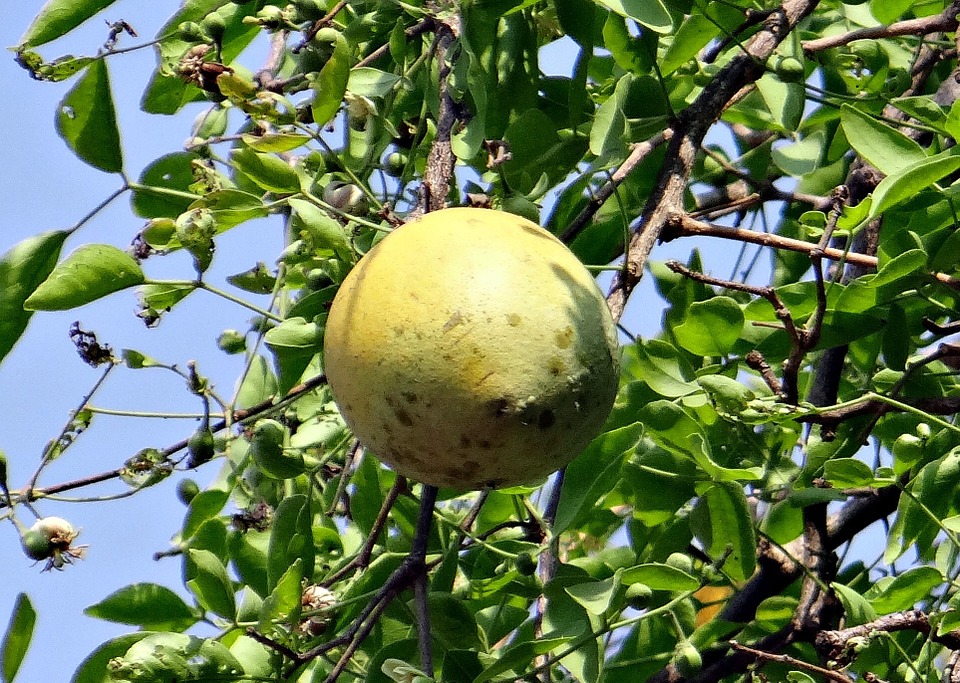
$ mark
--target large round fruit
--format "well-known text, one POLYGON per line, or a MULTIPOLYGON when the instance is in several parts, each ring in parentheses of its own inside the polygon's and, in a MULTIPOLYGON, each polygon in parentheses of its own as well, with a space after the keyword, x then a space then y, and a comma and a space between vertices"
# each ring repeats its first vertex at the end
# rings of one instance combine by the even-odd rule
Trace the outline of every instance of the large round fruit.
POLYGON ((601 293, 589 272, 559 240, 533 223, 515 215, 485 209, 453 208, 430 213, 397 229, 370 250, 344 281, 330 309, 325 335, 325 369, 330 387, 344 418, 361 442, 397 472, 424 483, 466 490, 532 483, 569 463, 599 431, 610 410, 617 390, 619 366, 615 327, 601 293))

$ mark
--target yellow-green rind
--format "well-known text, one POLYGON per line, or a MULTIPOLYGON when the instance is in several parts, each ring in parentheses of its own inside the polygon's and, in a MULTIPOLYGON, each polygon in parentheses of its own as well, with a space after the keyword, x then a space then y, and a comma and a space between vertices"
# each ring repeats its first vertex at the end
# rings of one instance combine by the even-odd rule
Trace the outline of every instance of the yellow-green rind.
POLYGON ((363 444, 393 469, 416 481, 464 490, 532 483, 569 463, 599 431, 613 404, 619 373, 616 331, 605 301, 590 273, 558 239, 538 226, 518 216, 484 209, 454 208, 431 213, 398 229, 370 250, 344 281, 330 310, 325 335, 325 372, 342 416, 363 444))

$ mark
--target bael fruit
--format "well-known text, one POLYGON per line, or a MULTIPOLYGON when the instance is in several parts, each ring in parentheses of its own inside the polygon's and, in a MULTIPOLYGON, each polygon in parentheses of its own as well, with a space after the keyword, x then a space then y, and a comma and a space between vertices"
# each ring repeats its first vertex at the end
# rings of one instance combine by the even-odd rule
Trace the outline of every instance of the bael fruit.
POLYGON ((576 257, 553 235, 521 217, 486 209, 454 208, 433 212, 401 227, 374 246, 345 279, 331 307, 325 333, 325 369, 330 387, 344 418, 361 442, 399 473, 424 483, 464 490, 501 487, 535 482, 570 462, 600 430, 612 406, 618 384, 618 347, 613 321, 595 281, 576 257))

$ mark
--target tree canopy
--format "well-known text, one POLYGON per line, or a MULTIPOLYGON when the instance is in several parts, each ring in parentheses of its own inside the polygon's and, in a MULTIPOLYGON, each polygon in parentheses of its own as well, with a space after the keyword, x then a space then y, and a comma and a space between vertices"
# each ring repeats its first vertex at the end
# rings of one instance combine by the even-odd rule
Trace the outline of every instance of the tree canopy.
MULTIPOLYGON (((960 92, 956 35, 960 3, 941 0, 723 0, 295 0, 289 3, 186 0, 154 38, 137 35, 137 16, 107 17, 114 0, 48 0, 13 52, 25 75, 61 91, 55 130, 78 159, 117 180, 114 194, 77 209, 73 227, 37 233, 0 256, 0 362, 25 335, 32 317, 107 300, 154 329, 190 297, 235 312, 236 325, 216 340, 224 353, 244 359, 234 392, 224 394, 189 357, 155 358, 75 322, 68 332, 82 360, 98 370, 90 387, 74 387, 78 407, 35 459, 30 477, 13 481, 0 455, 0 521, 17 527, 27 562, 66 572, 88 552, 61 496, 80 489, 126 497, 157 486, 186 505, 183 523, 167 519, 175 545, 157 556, 182 565, 182 587, 139 582, 91 599, 86 615, 131 627, 75 664, 74 683, 224 681, 498 682, 503 681, 960 681, 960 497, 960 389, 958 208, 960 92), (375 245, 412 218, 450 206, 473 206, 519 215, 545 227, 594 272, 610 271, 606 302, 621 332, 619 393, 602 431, 564 471, 531 485, 465 492, 419 484, 382 465, 348 429, 326 382, 323 342, 329 308, 346 276, 375 245), (48 474, 83 432, 113 428, 97 404, 98 391, 117 374, 131 373, 145 394, 158 374, 176 375, 192 408, 178 441, 111 457, 108 467, 62 482, 48 474), (153 50, 158 65, 139 97, 144 113, 181 119, 189 141, 141 168, 130 168, 131 139, 121 135, 112 76, 130 51, 153 50), (283 239, 275 253, 233 254, 226 278, 210 277, 220 242, 236 232, 263 230, 263 218, 283 239), (656 334, 638 336, 623 313, 642 278, 652 279, 666 306, 656 334), (129 202, 129 244, 114 245, 90 229, 91 219, 121 197, 129 202), (82 55, 60 55, 57 42, 94 18, 108 17, 102 37, 82 55), (704 269, 700 250, 731 244, 726 272, 704 269), (555 48, 573 55, 568 73, 548 75, 546 52, 555 48), (667 241, 691 245, 685 262, 658 257, 667 241), (210 472, 204 488, 183 473, 210 472)), ((42 647, 32 600, 21 592, 0 645, 0 682, 13 683, 29 646, 42 647)))

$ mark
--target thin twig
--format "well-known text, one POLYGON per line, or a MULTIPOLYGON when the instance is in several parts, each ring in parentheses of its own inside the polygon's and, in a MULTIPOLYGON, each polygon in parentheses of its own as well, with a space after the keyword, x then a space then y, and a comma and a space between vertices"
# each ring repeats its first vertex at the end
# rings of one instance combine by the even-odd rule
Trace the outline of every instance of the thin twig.
POLYGON ((401 492, 407 488, 406 478, 398 475, 382 504, 377 516, 365 541, 359 552, 345 565, 323 580, 322 585, 329 587, 354 570, 366 568, 369 564, 373 549, 376 545, 381 533, 385 527, 389 514, 401 492))
POLYGON ((783 663, 810 671, 825 677, 838 683, 853 683, 852 679, 839 672, 824 668, 784 654, 777 654, 755 649, 741 644, 735 641, 729 643, 734 650, 744 652, 752 655, 759 660, 763 660, 783 663))
POLYGON ((642 142, 634 144, 629 155, 615 172, 611 174, 607 182, 599 188, 584 208, 571 222, 561 236, 563 242, 569 244, 586 228, 590 220, 603 205, 614 193, 616 189, 643 160, 654 150, 672 138, 673 130, 669 128, 642 142))
POLYGON ((816 52, 848 44, 858 40, 874 40, 909 35, 922 36, 926 34, 938 32, 951 32, 957 29, 958 3, 953 3, 940 14, 916 19, 911 19, 893 23, 889 25, 863 28, 841 34, 801 42, 803 50, 807 52, 816 52))

